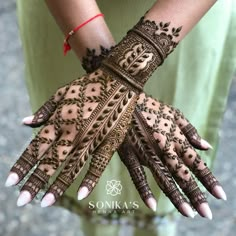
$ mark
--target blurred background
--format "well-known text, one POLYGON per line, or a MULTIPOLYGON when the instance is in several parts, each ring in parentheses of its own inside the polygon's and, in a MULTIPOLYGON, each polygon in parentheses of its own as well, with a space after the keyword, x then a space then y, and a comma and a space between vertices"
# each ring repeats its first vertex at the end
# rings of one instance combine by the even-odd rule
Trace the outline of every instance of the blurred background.
MULTIPOLYGON (((31 138, 32 134, 30 129, 21 125, 21 120, 23 117, 31 114, 29 104, 27 93, 24 82, 24 63, 22 55, 22 51, 17 24, 15 0, 0 0, 0 88, 0 192, 0 236, 57 236, 63 235, 72 236, 78 236, 83 235, 80 231, 80 223, 78 217, 65 210, 57 208, 50 208, 50 210, 41 209, 38 205, 29 205, 23 208, 16 207, 17 194, 18 192, 16 188, 6 189, 4 185, 8 172, 11 166, 24 149, 31 138)), ((213 235, 216 236, 228 236, 235 235, 236 229, 236 200, 235 202, 236 174, 236 160, 235 156, 236 152, 236 80, 234 77, 229 97, 227 109, 225 113, 220 135, 220 145, 215 166, 214 172, 223 185, 229 201, 225 202, 216 200, 209 196, 209 201, 213 214, 213 220, 211 221, 196 216, 194 220, 181 218, 178 225, 179 225, 177 236, 181 235, 190 236, 198 235, 205 236, 213 235)))

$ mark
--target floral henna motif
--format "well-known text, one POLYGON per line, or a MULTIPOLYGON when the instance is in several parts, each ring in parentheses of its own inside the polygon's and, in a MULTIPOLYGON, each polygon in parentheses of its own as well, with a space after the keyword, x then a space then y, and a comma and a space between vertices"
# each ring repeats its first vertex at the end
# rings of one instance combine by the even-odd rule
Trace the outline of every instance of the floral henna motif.
POLYGON ((87 50, 86 57, 83 57, 82 60, 82 66, 85 70, 87 73, 91 73, 100 67, 102 61, 108 54, 111 49, 111 48, 109 49, 102 46, 100 46, 100 53, 98 53, 97 54, 96 49, 91 49, 87 48, 87 50))

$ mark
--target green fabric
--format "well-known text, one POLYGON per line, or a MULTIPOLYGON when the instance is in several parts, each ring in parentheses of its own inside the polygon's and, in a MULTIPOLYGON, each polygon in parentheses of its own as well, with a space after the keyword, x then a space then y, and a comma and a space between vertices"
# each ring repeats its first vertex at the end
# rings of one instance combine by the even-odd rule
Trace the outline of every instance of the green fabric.
MULTIPOLYGON (((214 6, 194 29, 180 44, 175 51, 153 75, 145 87, 147 93, 180 109, 195 126, 203 137, 213 145, 215 151, 209 151, 201 154, 210 166, 217 150, 219 125, 224 111, 231 79, 236 63, 236 52, 235 48, 236 36, 236 1, 232 0, 225 1, 220 0, 214 6)), ((23 46, 26 69, 26 80, 33 112, 60 86, 84 74, 80 63, 71 51, 65 58, 62 52, 63 35, 49 13, 43 0, 18 0, 17 4, 20 30, 23 46)), ((144 206, 135 189, 125 168, 119 159, 116 153, 99 183, 89 198, 80 203, 86 208, 89 201, 109 200, 132 201, 138 201, 141 210, 145 213, 151 212, 144 206), (123 187, 121 195, 114 197, 106 194, 105 187, 107 180, 120 180, 123 187)), ((132 0, 122 0, 116 1, 100 0, 98 3, 117 42, 122 38, 125 34, 151 6, 154 1, 132 0)), ((165 214, 173 210, 173 206, 165 196, 159 191, 153 178, 148 174, 149 182, 158 200, 158 207, 157 214, 165 214)), ((106 228, 98 230, 89 228, 91 223, 85 223, 84 228, 88 235, 106 234, 106 228)), ((75 197, 81 178, 79 178, 66 194, 75 197)), ((110 226, 109 233, 115 235, 118 230, 110 226)), ((138 236, 140 232, 134 232, 138 236)), ((84 172, 80 175, 84 177, 84 172)))

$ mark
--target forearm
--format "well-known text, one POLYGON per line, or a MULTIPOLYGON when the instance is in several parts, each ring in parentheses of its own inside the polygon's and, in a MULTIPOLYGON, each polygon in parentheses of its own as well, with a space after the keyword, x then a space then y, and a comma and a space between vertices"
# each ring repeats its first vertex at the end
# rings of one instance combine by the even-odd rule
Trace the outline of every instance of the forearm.
MULTIPOLYGON (((65 36, 73 29, 87 20, 101 12, 95 0, 45 0, 50 11, 65 36)), ((68 41, 70 45, 80 60, 86 55, 87 48, 96 50, 97 55, 100 54, 100 46, 107 48, 109 48, 114 45, 114 40, 107 26, 103 17, 98 17, 83 27, 74 34, 68 41)))
POLYGON ((164 22, 162 23, 170 22, 173 27, 178 27, 182 26, 181 32, 179 34, 178 40, 180 41, 196 24, 203 16, 213 5, 217 1, 215 0, 161 0, 156 1, 156 2, 145 16, 145 19, 151 20, 157 22, 155 23, 164 22))
MULTIPOLYGON (((161 22, 165 23, 170 22, 171 23, 170 27, 182 27, 181 31, 179 32, 178 41, 184 38, 184 37, 210 8, 217 0, 200 0, 196 1, 192 0, 158 0, 145 16, 145 18, 156 22, 157 24, 161 22)), ((65 36, 66 35, 77 26, 100 12, 100 11, 95 0, 46 0, 48 7, 65 36)), ((70 45, 81 61, 83 57, 86 57, 87 48, 96 50, 97 55, 101 54, 100 47, 101 46, 108 49, 115 44, 114 40, 108 27, 103 17, 99 17, 83 27, 72 36, 69 40, 70 45)))

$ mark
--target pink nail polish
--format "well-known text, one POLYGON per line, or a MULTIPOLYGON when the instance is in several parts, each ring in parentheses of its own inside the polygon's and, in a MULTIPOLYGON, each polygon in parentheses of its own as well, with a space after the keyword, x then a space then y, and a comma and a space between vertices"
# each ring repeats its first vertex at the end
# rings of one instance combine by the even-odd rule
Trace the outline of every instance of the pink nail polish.
POLYGON ((31 124, 33 120, 34 116, 27 116, 29 117, 25 117, 22 121, 23 124, 31 124))
POLYGON ((8 187, 15 185, 19 182, 19 176, 15 173, 11 172, 8 177, 5 183, 5 186, 8 187))
POLYGON ((20 207, 25 205, 31 201, 32 200, 31 195, 28 191, 22 191, 19 196, 17 202, 17 206, 20 207))
POLYGON ((213 217, 212 214, 211 210, 208 204, 209 203, 203 203, 201 204, 200 204, 198 208, 197 209, 197 210, 201 216, 209 219, 212 220, 213 217))
POLYGON ((188 203, 185 202, 181 204, 179 208, 179 210, 183 215, 187 217, 194 218, 194 216, 195 216, 193 211, 191 207, 188 203))
POLYGON ((56 200, 53 194, 51 193, 49 193, 45 195, 41 202, 41 207, 44 208, 50 206, 54 204, 56 200))
POLYGON ((213 149, 213 148, 206 140, 202 139, 201 140, 201 146, 205 149, 213 149))
POLYGON ((147 199, 146 202, 147 206, 155 212, 156 212, 157 204, 156 200, 155 199, 151 197, 152 198, 147 199))
POLYGON ((213 188, 212 193, 215 197, 226 201, 227 199, 227 198, 226 194, 221 186, 217 185, 213 188))
POLYGON ((78 200, 81 200, 87 197, 89 193, 89 191, 87 187, 84 186, 80 188, 78 192, 78 200))

